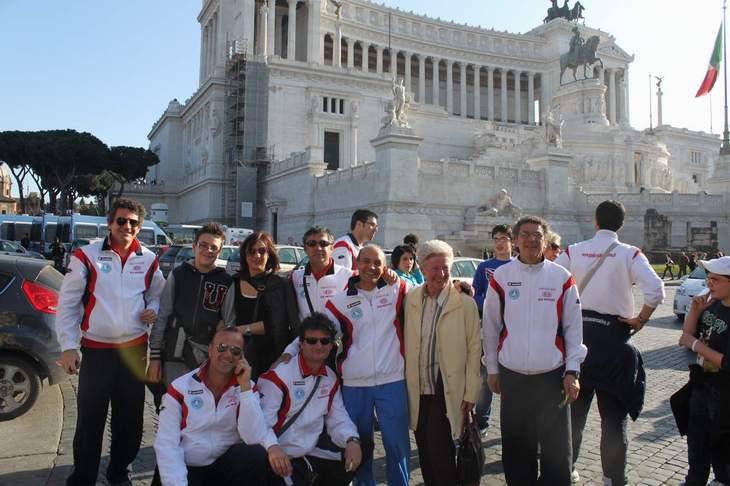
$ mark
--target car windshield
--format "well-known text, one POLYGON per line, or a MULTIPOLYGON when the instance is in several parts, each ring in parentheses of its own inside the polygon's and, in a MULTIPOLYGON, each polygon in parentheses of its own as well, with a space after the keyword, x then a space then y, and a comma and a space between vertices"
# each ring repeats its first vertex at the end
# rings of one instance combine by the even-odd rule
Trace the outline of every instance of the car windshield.
POLYGON ((22 246, 18 245, 13 242, 8 241, 4 243, 11 248, 11 249, 7 251, 13 251, 25 253, 26 251, 22 246))
POLYGON ((231 253, 228 259, 229 262, 238 263, 240 263, 240 252, 238 251, 236 251, 231 253))
POLYGON ((218 259, 223 260, 229 260, 232 254, 236 253, 237 248, 227 248, 223 247, 221 251, 219 257, 218 255, 218 259))
POLYGON ((185 261, 191 258, 193 258, 194 254, 193 253, 192 247, 182 247, 178 252, 175 258, 176 261, 185 261))
POLYGON ((166 250, 160 258, 160 261, 168 261, 170 262, 175 260, 175 258, 181 247, 179 246, 170 246, 167 251, 166 250))
POLYGON ((695 279, 705 279, 706 277, 706 273, 703 267, 699 266, 695 269, 695 270, 691 272, 688 278, 695 279))
POLYGON ((54 269, 52 265, 46 265, 39 273, 36 279, 37 282, 56 291, 60 291, 61 286, 63 279, 63 274, 54 269))

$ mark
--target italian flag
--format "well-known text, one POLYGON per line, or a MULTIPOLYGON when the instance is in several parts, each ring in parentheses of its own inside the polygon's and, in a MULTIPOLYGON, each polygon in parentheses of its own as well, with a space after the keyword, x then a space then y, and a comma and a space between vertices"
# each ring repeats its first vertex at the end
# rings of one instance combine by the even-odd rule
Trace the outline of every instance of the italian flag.
POLYGON ((722 55, 722 38, 723 30, 721 25, 716 38, 708 69, 704 79, 695 97, 698 97, 708 93, 711 91, 717 79, 719 71, 722 55))

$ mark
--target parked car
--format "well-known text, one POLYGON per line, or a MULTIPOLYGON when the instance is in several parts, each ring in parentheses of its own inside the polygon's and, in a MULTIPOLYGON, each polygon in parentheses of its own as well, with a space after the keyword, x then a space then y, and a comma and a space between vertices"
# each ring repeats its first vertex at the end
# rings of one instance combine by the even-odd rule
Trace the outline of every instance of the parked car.
POLYGON ((184 245, 170 245, 168 249, 159 256, 158 260, 160 269, 164 277, 167 278, 167 277, 174 267, 175 261, 177 254, 184 245))
MULTIPOLYGON (((275 245, 280 259, 280 274, 287 274, 302 265, 307 257, 302 247, 287 245, 275 245)), ((235 251, 232 252, 229 258, 226 266, 226 270, 230 275, 234 275, 240 271, 240 253, 237 246, 235 251)))
POLYGON ((474 258, 462 257, 455 257, 451 267, 451 276, 452 280, 456 280, 468 282, 471 286, 476 269, 476 268, 483 260, 474 258))
POLYGON ((683 320, 691 305, 692 298, 706 289, 706 272, 700 265, 688 275, 677 289, 674 300, 673 307, 673 311, 679 320, 683 320))
POLYGON ((63 370, 55 364, 61 358, 61 350, 56 337, 54 324, 59 292, 63 278, 62 274, 55 270, 51 261, 13 256, 0 256, 0 311, 4 319, 0 328, 0 421, 7 421, 22 415, 32 408, 38 396, 44 378, 51 385, 58 383, 64 376, 63 370))
POLYGON ((0 254, 4 255, 19 256, 23 257, 40 259, 45 260, 45 257, 41 254, 37 252, 30 250, 25 249, 23 246, 13 241, 5 240, 0 240, 0 254))
MULTIPOLYGON (((232 254, 238 254, 239 249, 238 246, 228 245, 224 245, 221 250, 221 252, 216 260, 215 266, 226 269, 228 260, 232 254)), ((194 257, 192 245, 188 244, 189 245, 182 245, 176 255, 172 269, 176 268, 184 262, 193 258, 194 257)))
POLYGON ((102 239, 100 238, 83 238, 81 239, 77 239, 72 242, 70 246, 65 255, 65 261, 64 268, 68 268, 70 262, 70 258, 74 251, 79 248, 102 239))

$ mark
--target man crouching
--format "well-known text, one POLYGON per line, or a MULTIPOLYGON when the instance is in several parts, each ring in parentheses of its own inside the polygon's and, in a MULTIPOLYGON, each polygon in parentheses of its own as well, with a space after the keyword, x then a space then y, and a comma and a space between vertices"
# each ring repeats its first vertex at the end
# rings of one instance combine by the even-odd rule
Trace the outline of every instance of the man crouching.
POLYGON ((281 364, 261 375, 256 387, 261 396, 261 405, 266 421, 278 438, 274 443, 264 443, 268 452, 271 471, 268 484, 274 486, 289 484, 296 486, 344 486, 350 483, 362 459, 359 437, 355 426, 344 407, 337 376, 325 363, 334 345, 335 333, 334 325, 325 315, 315 312, 302 321, 299 331, 301 349, 297 357, 281 364), (343 449, 335 451, 319 449, 316 444, 324 427, 335 446, 343 449))
POLYGON ((163 486, 196 486, 228 484, 262 485, 265 478, 267 457, 265 450, 258 444, 269 443, 276 440, 271 431, 265 424, 257 393, 252 390, 251 367, 243 357, 244 338, 236 328, 224 328, 216 332, 209 346, 209 358, 203 365, 173 381, 163 398, 158 431, 154 446, 163 486))

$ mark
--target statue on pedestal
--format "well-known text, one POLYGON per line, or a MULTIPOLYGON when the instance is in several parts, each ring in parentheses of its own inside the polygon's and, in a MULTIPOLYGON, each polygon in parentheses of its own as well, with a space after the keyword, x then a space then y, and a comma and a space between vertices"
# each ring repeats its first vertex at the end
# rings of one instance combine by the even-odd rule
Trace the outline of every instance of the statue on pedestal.
POLYGON ((411 99, 410 95, 406 92, 403 79, 397 80, 394 77, 392 87, 393 99, 388 108, 389 115, 385 117, 383 127, 388 127, 411 128, 408 122, 407 113, 410 106, 411 99))
POLYGON ((562 78, 564 73, 567 68, 572 68, 574 80, 577 81, 576 72, 578 67, 582 66, 584 70, 584 79, 588 79, 587 67, 595 63, 600 63, 603 68, 603 63, 601 59, 596 57, 596 53, 600 40, 598 36, 592 36, 584 41, 581 36, 579 28, 576 26, 572 28, 573 36, 570 41, 570 48, 568 53, 561 54, 560 59, 560 80, 562 85, 562 78))
POLYGON ((522 212, 521 208, 513 204, 507 190, 503 188, 496 196, 488 199, 485 204, 477 207, 477 213, 486 213, 487 216, 508 216, 514 218, 518 218, 521 216, 522 212))
POLYGON ((553 109, 550 107, 544 121, 546 130, 545 135, 545 142, 549 147, 562 148, 562 128, 564 121, 563 119, 557 120, 553 109))

